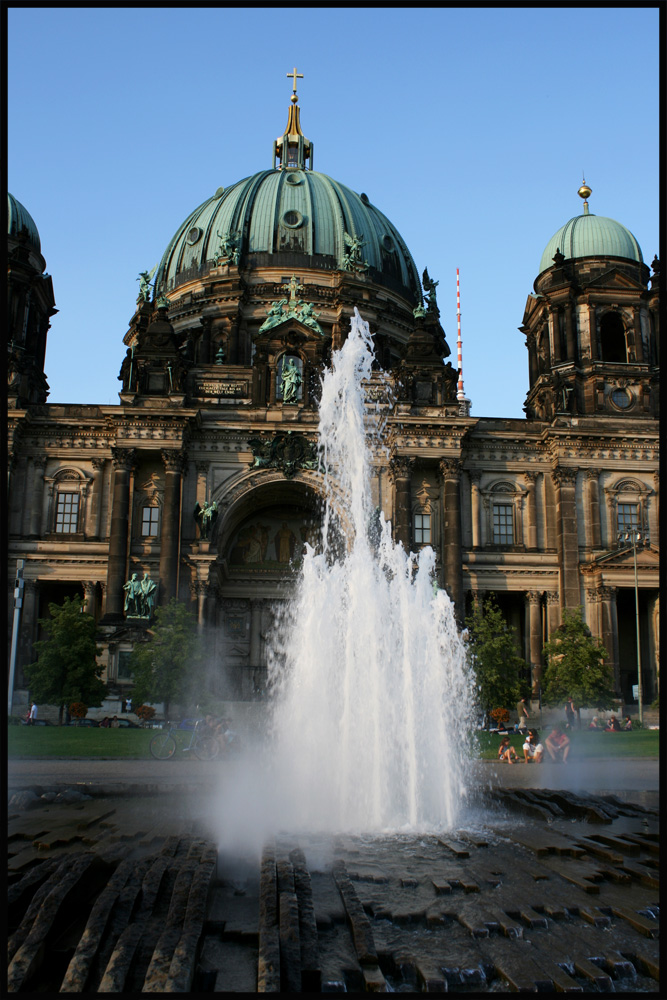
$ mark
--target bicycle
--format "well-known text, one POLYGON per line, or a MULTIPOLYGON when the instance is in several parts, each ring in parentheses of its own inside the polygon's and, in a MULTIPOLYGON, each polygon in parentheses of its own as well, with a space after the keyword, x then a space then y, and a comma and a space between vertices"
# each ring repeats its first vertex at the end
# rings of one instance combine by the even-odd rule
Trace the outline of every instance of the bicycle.
MULTIPOLYGON (((188 745, 182 747, 183 753, 194 752, 198 759, 205 761, 213 760, 218 756, 220 748, 216 738, 203 730, 207 728, 204 720, 197 720, 188 745)), ((167 760, 172 758, 175 754, 180 741, 175 738, 174 734, 182 732, 170 723, 167 731, 159 733, 150 740, 150 752, 153 757, 160 760, 167 760)))

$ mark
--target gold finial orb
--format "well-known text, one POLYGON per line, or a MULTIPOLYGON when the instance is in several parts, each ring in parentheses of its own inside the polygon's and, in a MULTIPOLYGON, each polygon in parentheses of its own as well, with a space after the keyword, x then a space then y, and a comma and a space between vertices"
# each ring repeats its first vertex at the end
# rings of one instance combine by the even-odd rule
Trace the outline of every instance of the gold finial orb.
POLYGON ((592 189, 584 182, 578 191, 579 196, 585 200, 592 194, 592 189))

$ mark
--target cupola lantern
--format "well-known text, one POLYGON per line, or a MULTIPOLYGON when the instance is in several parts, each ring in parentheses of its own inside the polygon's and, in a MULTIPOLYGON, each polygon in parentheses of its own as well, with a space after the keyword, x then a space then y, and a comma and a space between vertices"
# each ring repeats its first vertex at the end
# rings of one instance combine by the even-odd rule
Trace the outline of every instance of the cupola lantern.
POLYGON ((275 170, 278 161, 278 169, 313 169, 313 143, 303 135, 300 125, 300 111, 296 86, 297 78, 303 78, 303 74, 297 74, 296 66, 287 76, 293 78, 293 91, 288 116, 288 121, 284 133, 275 141, 273 149, 273 166, 275 170))

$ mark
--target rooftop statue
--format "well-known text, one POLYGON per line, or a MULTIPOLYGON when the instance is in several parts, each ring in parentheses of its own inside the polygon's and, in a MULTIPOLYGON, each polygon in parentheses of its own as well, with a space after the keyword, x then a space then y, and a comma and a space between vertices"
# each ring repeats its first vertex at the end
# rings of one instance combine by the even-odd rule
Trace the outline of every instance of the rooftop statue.
POLYGON ((431 313, 438 311, 435 289, 439 283, 438 281, 433 281, 429 276, 427 268, 425 268, 423 274, 422 282, 426 295, 428 296, 427 301, 428 312, 431 313))
POLYGON ((199 526, 201 539, 207 540, 215 522, 218 516, 218 506, 215 500, 211 505, 205 499, 202 504, 197 503, 193 515, 199 526))
POLYGON ((215 266, 225 263, 238 266, 240 259, 240 248, 241 234, 238 232, 232 233, 228 231, 222 235, 219 231, 217 234, 220 240, 220 245, 213 258, 213 262, 215 266))
POLYGON ((149 302, 151 294, 152 286, 150 284, 157 269, 158 265, 157 263, 150 272, 147 271, 141 272, 137 279, 140 283, 139 295, 136 302, 149 302))
POLYGON ((362 259, 361 248, 366 245, 362 233, 358 236, 352 236, 344 231, 344 239, 348 249, 343 255, 341 267, 344 270, 355 270, 360 271, 367 270, 369 266, 369 262, 362 259))

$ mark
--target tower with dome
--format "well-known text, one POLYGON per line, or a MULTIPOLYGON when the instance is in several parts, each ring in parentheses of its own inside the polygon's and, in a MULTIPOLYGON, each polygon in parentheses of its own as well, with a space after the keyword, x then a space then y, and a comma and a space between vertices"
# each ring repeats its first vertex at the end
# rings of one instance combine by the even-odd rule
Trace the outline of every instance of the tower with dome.
POLYGON ((438 583, 449 591, 461 623, 474 602, 492 595, 517 631, 533 697, 539 697, 542 646, 568 608, 582 607, 589 629, 603 640, 614 668, 617 695, 631 705, 636 676, 634 554, 618 540, 627 528, 641 529, 645 542, 637 553, 643 689, 646 702, 656 697, 659 659, 658 520, 658 340, 659 260, 649 270, 630 229, 589 211, 590 187, 582 184, 583 212, 559 227, 544 249, 520 328, 527 345, 527 378, 507 390, 525 393, 525 419, 475 417, 462 391, 440 319, 436 285, 380 206, 314 167, 314 144, 302 131, 295 72, 286 128, 272 144, 272 162, 257 173, 219 188, 182 221, 152 271, 142 272, 134 315, 126 332, 119 331, 119 404, 49 404, 44 359, 47 329, 56 304, 34 221, 15 197, 9 201, 9 592, 17 559, 24 560, 25 592, 17 657, 16 696, 28 696, 21 667, 34 659, 32 646, 49 605, 79 592, 96 619, 109 690, 120 698, 132 688, 128 660, 151 620, 126 614, 124 585, 134 578, 152 580, 158 606, 175 597, 190 605, 210 638, 212 694, 229 703, 266 699, 266 638, 278 602, 285 599, 303 547, 317 535, 323 486, 317 460, 319 375, 345 340, 355 305, 374 334, 377 370, 366 390, 367 405, 384 411, 387 450, 375 453, 372 490, 398 541, 415 551, 430 544, 436 551, 438 583))

